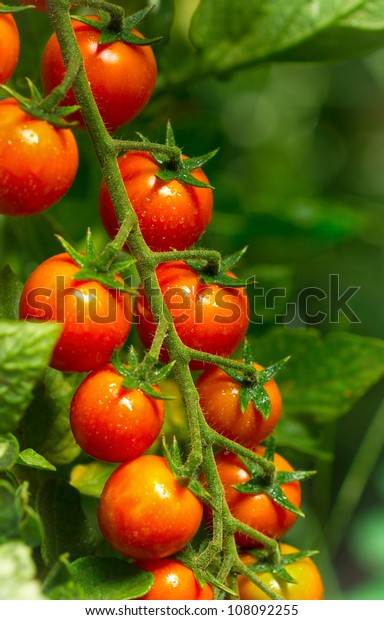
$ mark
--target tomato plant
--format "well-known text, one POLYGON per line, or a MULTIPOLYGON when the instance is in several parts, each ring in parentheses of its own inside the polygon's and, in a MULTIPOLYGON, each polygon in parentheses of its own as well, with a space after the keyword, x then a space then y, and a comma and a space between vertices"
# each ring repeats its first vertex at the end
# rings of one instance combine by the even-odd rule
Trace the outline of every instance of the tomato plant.
POLYGON ((192 570, 177 560, 171 558, 167 559, 151 560, 142 561, 138 563, 140 567, 153 573, 155 580, 154 584, 150 591, 141 599, 145 600, 206 600, 213 599, 213 591, 211 586, 207 583, 203 588, 199 586, 198 582, 192 570))
MULTIPOLYGON (((176 330, 184 345, 206 352, 223 356, 229 356, 241 342, 247 330, 249 322, 249 310, 247 294, 244 288, 231 288, 213 284, 209 285, 205 284, 194 270, 181 260, 163 264, 158 267, 156 273, 164 300, 173 318, 176 330)), ((147 299, 142 287, 136 301, 135 311, 137 315, 137 326, 138 332, 145 346, 150 346, 156 327, 147 299)), ((196 369, 201 368, 205 365, 195 360, 191 366, 196 369)))
MULTIPOLYGON (((105 124, 111 132, 134 118, 145 106, 149 100, 155 87, 157 71, 155 58, 151 47, 147 45, 134 45, 118 41, 108 44, 99 44, 100 32, 97 28, 73 19, 72 26, 82 55, 87 76, 100 113, 105 124)), ((60 84, 65 74, 65 69, 57 37, 54 33, 49 40, 43 53, 41 73, 43 86, 47 94, 60 84)), ((71 89, 63 101, 63 105, 76 105, 76 100, 71 89)), ((72 117, 85 126, 80 112, 75 112, 72 117)), ((133 30, 135 36, 143 38, 139 31, 133 30)), ((98 20, 94 15, 88 18, 98 20)))
POLYGON ((153 442, 159 434, 164 420, 164 404, 162 400, 150 397, 139 388, 127 389, 122 386, 124 379, 114 368, 110 363, 104 367, 94 371, 86 377, 77 389, 71 402, 70 415, 71 428, 77 442, 85 452, 97 459, 112 462, 121 462, 133 459, 142 454, 153 442))
POLYGON ((122 346, 128 336, 131 326, 131 308, 129 295, 120 291, 109 289, 96 280, 79 281, 74 279, 80 268, 67 253, 61 253, 50 258, 38 266, 28 279, 23 289, 20 301, 20 318, 24 320, 58 323, 63 326, 61 335, 52 354, 50 365, 54 368, 67 372, 87 372, 103 365, 109 361, 115 348, 122 346))
POLYGON ((12 14, 2 13, 0 15, 0 85, 8 81, 16 68, 19 56, 20 44, 18 29, 12 14))
MULTIPOLYGON (((284 567, 295 582, 291 583, 283 580, 276 575, 268 571, 257 574, 263 583, 267 585, 277 594, 287 600, 319 600, 323 599, 324 593, 324 586, 319 571, 310 557, 306 557, 286 564, 285 563, 284 567)), ((270 598, 255 584, 242 574, 237 577, 240 599, 251 600, 270 600, 270 598)), ((257 563, 257 558, 249 553, 243 552, 239 556, 242 562, 247 566, 257 563)), ((283 558, 289 554, 293 554, 299 552, 296 548, 284 543, 280 543, 280 551, 283 558)))
MULTIPOLYGON (((173 249, 180 250, 190 247, 201 235, 205 230, 211 219, 213 201, 212 190, 208 187, 195 187, 175 178, 165 181, 156 177, 161 167, 150 154, 143 152, 129 152, 120 157, 118 161, 127 194, 138 217, 141 231, 146 242, 153 251, 168 251, 173 249)), ((114 237, 118 229, 118 222, 108 190, 104 181, 101 186, 99 201, 100 216, 103 224, 110 237, 114 237)), ((208 180, 204 172, 199 168, 191 173, 198 180, 208 184, 208 180)))
MULTIPOLYGON (((232 487, 236 485, 240 485, 249 481, 251 476, 247 468, 234 453, 226 452, 220 452, 216 458, 216 464, 220 478, 225 490, 226 501, 231 512, 235 518, 269 537, 279 539, 293 526, 297 518, 297 514, 276 503, 266 492, 244 493, 232 487)), ((301 487, 298 481, 281 484, 281 489, 294 507, 299 508, 301 503, 301 487)), ((292 472, 293 468, 283 457, 275 452, 274 457, 274 463, 277 471, 292 472)), ((241 533, 237 532, 235 538, 238 545, 251 548, 259 546, 257 542, 241 533)), ((260 446, 253 449, 257 454, 263 455, 266 449, 260 446)))
POLYGON ((144 455, 122 465, 114 472, 108 480, 101 496, 98 512, 99 526, 105 538, 114 549, 124 555, 137 559, 159 559, 180 551, 195 535, 200 525, 203 511, 201 501, 187 488, 180 487, 164 458, 154 455, 144 455))
POLYGON ((57 128, 42 119, 31 116, 21 108, 18 102, 13 99, 0 100, 0 214, 14 216, 30 215, 45 210, 60 200, 69 189, 76 175, 78 167, 78 151, 75 139, 70 129, 57 128))
MULTIPOLYGON (((264 388, 270 400, 271 410, 269 415, 266 419, 251 400, 243 414, 241 410, 240 399, 240 384, 217 366, 206 370, 199 378, 196 385, 199 394, 200 402, 205 418, 210 426, 218 432, 228 438, 250 448, 254 447, 272 433, 280 417, 282 402, 280 391, 275 381, 271 380, 264 384, 264 388)), ((256 370, 260 371, 265 368, 259 364, 253 363, 256 370)))

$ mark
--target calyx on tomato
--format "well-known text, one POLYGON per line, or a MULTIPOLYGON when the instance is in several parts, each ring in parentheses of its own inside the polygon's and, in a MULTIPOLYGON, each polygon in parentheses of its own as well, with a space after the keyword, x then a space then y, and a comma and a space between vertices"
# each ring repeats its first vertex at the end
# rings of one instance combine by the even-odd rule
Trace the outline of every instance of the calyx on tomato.
POLYGON ((256 371, 254 367, 254 358, 251 347, 245 338, 243 350, 243 364, 248 365, 252 372, 246 375, 241 370, 237 371, 219 363, 217 365, 233 379, 242 386, 239 393, 241 413, 245 412, 250 401, 252 401, 257 409, 265 420, 269 418, 271 411, 271 402, 267 391, 263 386, 275 377, 290 359, 290 355, 260 371, 256 371))
MULTIPOLYGON (((198 179, 190 173, 199 168, 200 168, 216 155, 218 148, 204 155, 195 157, 190 157, 186 158, 181 156, 177 159, 173 158, 166 154, 151 153, 154 160, 160 166, 160 170, 157 172, 156 177, 161 180, 167 182, 176 179, 181 182, 196 187, 213 189, 212 185, 198 179)), ((170 121, 167 122, 165 145, 171 147, 177 147, 172 127, 170 121)), ((138 132, 139 136, 145 144, 150 142, 145 136, 138 132)))
MULTIPOLYGON (((86 251, 85 255, 79 252, 64 239, 60 236, 56 235, 65 250, 80 268, 77 274, 72 278, 75 280, 95 280, 111 289, 119 290, 130 293, 137 293, 134 289, 127 287, 121 276, 123 272, 134 264, 135 260, 130 258, 120 262, 116 262, 116 249, 114 241, 110 242, 101 253, 97 254, 93 241, 92 235, 89 228, 87 232, 86 251)), ((125 223, 123 225, 118 234, 122 233, 123 240, 121 245, 125 242, 124 233, 125 223)))
POLYGON ((218 509, 214 504, 211 496, 200 481, 196 478, 197 472, 192 475, 186 471, 186 467, 183 463, 179 446, 176 437, 173 438, 173 442, 171 446, 168 445, 164 436, 163 435, 162 445, 165 458, 170 469, 177 480, 178 484, 183 487, 188 487, 189 490, 200 499, 214 510, 218 509))
POLYGON ((31 96, 28 99, 7 85, 1 85, 0 88, 6 92, 20 104, 20 108, 30 116, 43 120, 56 127, 61 128, 69 128, 78 124, 77 121, 68 121, 63 118, 71 114, 79 109, 78 105, 73 106, 45 105, 45 100, 40 92, 30 79, 26 78, 31 96))
POLYGON ((138 355, 132 345, 129 350, 128 361, 127 365, 124 364, 115 350, 111 362, 116 371, 123 377, 122 387, 129 389, 140 389, 149 396, 156 399, 169 400, 173 400, 175 397, 154 389, 153 385, 165 379, 173 368, 174 361, 164 366, 158 364, 149 369, 139 363, 138 355))
POLYGON ((147 38, 138 36, 131 31, 139 24, 153 7, 150 6, 125 18, 123 22, 123 27, 113 21, 108 13, 104 13, 97 22, 96 20, 77 15, 71 15, 72 19, 82 22, 101 32, 99 40, 99 44, 108 44, 121 41, 127 44, 143 46, 150 45, 161 40, 163 37, 147 38))
MULTIPOLYGON (((265 473, 259 465, 252 460, 237 454, 237 457, 245 466, 252 478, 244 483, 237 485, 233 485, 233 488, 241 493, 253 495, 258 494, 265 494, 274 502, 290 512, 302 517, 304 513, 288 499, 281 487, 282 484, 304 480, 310 477, 316 473, 315 471, 275 471, 272 482, 266 479, 265 473)), ((271 436, 266 442, 266 448, 264 458, 269 461, 274 462, 274 441, 271 436)))
POLYGON ((221 259, 219 268, 213 268, 205 259, 193 259, 185 261, 191 268, 199 274, 201 280, 207 284, 216 284, 225 287, 245 287, 252 281, 248 278, 235 278, 227 274, 242 257, 247 250, 247 246, 236 252, 236 253, 221 259))
POLYGON ((259 550, 253 549, 246 552, 255 557, 255 563, 247 565, 255 574, 260 574, 268 572, 273 574, 277 578, 288 583, 296 584, 297 582, 289 573, 286 567, 300 560, 310 557, 319 553, 317 550, 304 550, 287 554, 280 554, 280 559, 278 563, 272 563, 268 562, 268 558, 269 552, 266 550, 259 550))

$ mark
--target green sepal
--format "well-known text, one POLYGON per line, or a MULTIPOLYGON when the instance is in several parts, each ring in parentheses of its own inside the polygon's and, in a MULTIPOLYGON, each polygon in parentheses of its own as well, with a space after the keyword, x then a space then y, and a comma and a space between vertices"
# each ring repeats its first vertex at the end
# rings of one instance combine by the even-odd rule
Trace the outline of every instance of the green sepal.
POLYGON ((171 447, 168 444, 164 434, 162 437, 162 447, 166 461, 171 471, 176 478, 181 478, 183 475, 182 471, 183 469, 183 464, 180 451, 176 437, 174 435, 171 447))
POLYGON ((0 5, 0 14, 3 13, 16 13, 30 9, 36 9, 36 6, 32 5, 16 6, 4 5, 0 5))
POLYGON ((267 392, 263 386, 257 383, 255 384, 246 384, 241 386, 239 395, 241 411, 244 414, 250 401, 252 401, 256 408, 261 414, 263 419, 266 420, 269 418, 271 411, 271 404, 269 396, 267 392))
POLYGON ((284 492, 280 486, 276 483, 267 488, 266 493, 270 499, 271 499, 277 504, 290 512, 298 516, 305 517, 304 513, 289 500, 284 492))
POLYGON ((133 346, 131 346, 128 353, 128 363, 127 365, 122 362, 117 351, 113 352, 111 362, 117 373, 123 377, 122 387, 129 389, 139 389, 152 398, 163 400, 174 400, 175 397, 155 389, 153 385, 165 378, 169 373, 173 367, 173 363, 161 367, 158 363, 155 368, 151 368, 143 371, 136 352, 133 346))
POLYGON ((217 507, 214 503, 211 495, 204 487, 201 482, 196 479, 192 479, 189 484, 188 487, 191 492, 200 499, 206 504, 213 510, 217 511, 217 507))
POLYGON ((247 566, 254 574, 260 574, 268 572, 274 575, 278 579, 285 582, 294 584, 298 582, 288 573, 285 567, 288 567, 295 562, 312 556, 318 554, 318 551, 310 550, 301 551, 289 554, 280 554, 280 561, 278 565, 270 563, 265 560, 268 555, 267 551, 250 550, 247 552, 255 557, 255 563, 247 566))
POLYGON ((163 37, 157 37, 151 38, 139 37, 130 31, 139 24, 153 7, 151 6, 126 17, 124 21, 124 26, 122 30, 118 32, 110 28, 111 19, 108 13, 103 13, 103 14, 100 20, 93 20, 83 16, 75 15, 72 18, 88 25, 101 33, 98 41, 101 45, 114 43, 120 41, 130 45, 144 46, 151 45, 160 41, 163 37))
POLYGON ((314 470, 310 470, 306 471, 295 470, 297 471, 288 472, 282 471, 277 471, 275 478, 277 484, 279 485, 296 481, 300 481, 308 479, 318 473, 314 470))
POLYGON ((274 378, 281 370, 290 359, 290 355, 281 360, 269 366, 263 370, 257 372, 258 382, 263 385, 274 378))
POLYGON ((28 79, 27 80, 31 96, 28 99, 7 85, 0 85, 0 88, 8 94, 20 104, 20 108, 26 113, 32 117, 43 120, 56 127, 61 128, 69 128, 78 125, 77 121, 70 121, 64 120, 64 117, 80 109, 80 106, 57 106, 49 111, 44 109, 44 101, 40 92, 34 84, 28 79))
POLYGON ((202 280, 207 284, 216 284, 225 287, 233 287, 237 288, 242 287, 246 287, 250 282, 249 278, 244 279, 231 277, 226 272, 231 269, 237 263, 247 250, 246 246, 239 251, 227 257, 221 259, 219 272, 213 274, 212 271, 207 265, 206 261, 200 260, 190 260, 184 261, 193 269, 197 272, 202 280))

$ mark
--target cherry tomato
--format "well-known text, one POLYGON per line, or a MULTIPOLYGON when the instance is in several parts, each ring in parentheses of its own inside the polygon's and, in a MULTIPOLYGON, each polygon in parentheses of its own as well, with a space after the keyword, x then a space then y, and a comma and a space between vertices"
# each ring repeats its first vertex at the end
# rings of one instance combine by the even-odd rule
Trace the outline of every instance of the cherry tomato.
MULTIPOLYGON (((314 562, 309 557, 296 561, 284 567, 297 583, 288 583, 278 578, 269 572, 261 573, 257 575, 265 585, 269 586, 274 592, 287 600, 322 600, 324 597, 324 588, 320 574, 314 562)), ((240 599, 245 600, 271 600, 262 590, 243 575, 239 575, 237 579, 239 589, 240 599)), ((249 553, 244 552, 240 554, 241 561, 247 566, 254 563, 258 560, 249 553)), ((282 555, 296 553, 298 549, 284 543, 280 543, 280 550, 282 555)))
MULTIPOLYGON (((118 161, 127 194, 138 217, 141 231, 146 242, 153 251, 169 251, 173 249, 180 250, 190 247, 202 234, 211 220, 213 200, 212 190, 208 188, 199 188, 184 183, 176 179, 168 181, 162 181, 155 176, 161 168, 149 153, 141 152, 129 152, 120 157, 118 161)), ((113 205, 104 180, 100 190, 99 205, 101 220, 107 232, 111 238, 115 236, 119 227, 113 205)), ((208 179, 202 170, 199 168, 191 173, 198 180, 208 183, 208 179)))
MULTIPOLYGON (((156 273, 165 302, 169 309, 173 318, 178 335, 184 344, 195 349, 226 357, 230 355, 240 344, 247 330, 249 322, 249 307, 247 295, 244 288, 226 288, 215 284, 209 285, 203 283, 196 272, 181 260, 162 264, 157 268, 156 273)), ((141 287, 140 293, 136 300, 137 330, 144 344, 148 349, 153 338, 156 328, 148 302, 141 287)), ((200 369, 204 367, 203 363, 196 361, 191 364, 192 369, 200 369)), ((164 360, 167 354, 163 353, 164 360)))
POLYGON ((50 364, 53 368, 67 372, 86 372, 106 364, 110 359, 115 348, 122 346, 128 336, 131 325, 131 313, 130 296, 125 293, 109 289, 95 280, 79 281, 73 279, 80 268, 65 252, 54 256, 40 264, 27 280, 20 299, 20 318, 27 320, 58 323, 63 325, 62 332, 53 352, 50 364))
MULTIPOLYGON (((272 538, 281 538, 295 523, 297 516, 276 503, 265 493, 251 494, 244 494, 231 487, 247 482, 251 477, 247 469, 234 453, 226 452, 220 452, 216 457, 216 463, 220 478, 224 486, 226 499, 229 508, 234 517, 245 524, 272 538)), ((292 503, 299 508, 301 503, 301 487, 298 481, 281 484, 281 488, 292 503)), ((259 543, 244 534, 238 532, 234 535, 238 546, 251 548, 258 547, 259 543)), ((274 460, 277 471, 293 471, 291 465, 281 456, 275 453, 274 460)), ((265 447, 258 446, 254 450, 257 454, 264 455, 265 447)))
POLYGON ((179 561, 172 558, 153 560, 142 561, 138 563, 140 568, 153 573, 155 579, 154 584, 151 589, 145 596, 141 597, 144 600, 213 600, 213 592, 212 587, 208 583, 201 589, 196 578, 192 570, 179 561))
MULTIPOLYGON (((200 399, 200 403, 205 417, 209 425, 222 435, 247 447, 251 448, 257 445, 271 433, 279 420, 282 406, 282 402, 280 392, 275 381, 271 380, 263 385, 270 399, 271 409, 269 417, 265 420, 251 400, 245 412, 241 413, 240 400, 240 385, 226 373, 218 367, 213 367, 208 369, 201 375, 196 384, 200 399)), ((254 367, 260 372, 264 367, 254 362, 254 367)))
POLYGON ((70 187, 76 175, 78 166, 78 151, 76 142, 71 130, 56 128, 44 120, 35 118, 22 111, 18 102, 13 99, 0 100, 0 214, 14 216, 30 215, 45 210, 61 199, 70 187))
MULTIPOLYGON (((131 120, 138 115, 148 102, 154 89, 157 75, 156 61, 151 47, 147 45, 143 46, 131 45, 120 41, 108 44, 99 44, 100 31, 88 25, 72 19, 72 25, 84 62, 85 69, 93 95, 95 99, 102 118, 108 130, 112 131, 131 120)), ((48 93, 61 83, 65 73, 65 68, 56 34, 53 34, 46 45, 42 59, 42 80, 44 91, 48 93)), ((77 105, 72 88, 63 100, 62 105, 77 105)), ((80 112, 75 112, 71 118, 78 120, 83 127, 85 126, 80 112)), ((138 36, 143 36, 135 30, 131 31, 138 36)), ((100 19, 90 15, 89 19, 100 19)))
POLYGON ((8 13, 0 13, 0 84, 3 84, 8 81, 16 68, 19 56, 20 46, 19 34, 16 23, 12 15, 8 13))
POLYGON ((70 419, 72 431, 77 442, 83 450, 96 459, 111 462, 121 462, 133 459, 142 454, 153 442, 159 434, 164 420, 164 401, 150 397, 140 389, 129 389, 122 387, 123 377, 116 371, 112 365, 108 364, 87 376, 75 392, 70 409, 70 419))
POLYGON ((109 478, 101 496, 98 512, 99 526, 105 538, 114 549, 123 555, 138 559, 160 559, 180 551, 195 535, 201 523, 203 509, 201 501, 186 488, 180 487, 166 462, 162 457, 152 455, 144 455, 120 466, 109 478))

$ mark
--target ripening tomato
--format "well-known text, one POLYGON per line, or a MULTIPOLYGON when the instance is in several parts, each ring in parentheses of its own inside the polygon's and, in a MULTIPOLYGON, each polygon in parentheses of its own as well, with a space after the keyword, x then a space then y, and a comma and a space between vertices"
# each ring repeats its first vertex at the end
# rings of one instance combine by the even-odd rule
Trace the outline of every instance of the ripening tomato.
MULTIPOLYGON (((274 592, 287 600, 322 600, 324 597, 324 588, 320 574, 314 562, 309 558, 300 559, 284 566, 288 573, 295 579, 296 583, 287 583, 269 572, 259 573, 257 575, 265 585, 269 586, 274 592)), ((243 575, 239 575, 237 579, 240 597, 243 600, 271 600, 262 590, 243 575)), ((244 552, 239 556, 242 562, 247 566, 256 563, 257 559, 249 553, 244 552)), ((280 543, 280 549, 282 556, 298 552, 298 549, 284 543, 280 543)))
MULTIPOLYGON (((280 538, 293 526, 298 516, 274 502, 266 493, 244 494, 231 487, 242 484, 248 481, 251 477, 247 469, 234 453, 221 451, 216 457, 216 463, 219 475, 225 490, 226 501, 233 516, 245 524, 272 538, 280 538)), ((301 487, 298 481, 281 484, 281 488, 290 501, 299 509, 301 502, 301 487)), ((238 545, 242 547, 252 548, 260 546, 255 540, 237 531, 235 538, 238 545)), ((285 471, 292 472, 294 468, 282 457, 275 452, 274 461, 277 471, 285 471)), ((265 447, 258 446, 253 451, 264 456, 265 447)))
POLYGON ((19 35, 16 23, 13 17, 10 13, 0 13, 0 84, 4 84, 10 79, 17 65, 18 59, 19 57, 20 45, 19 35))
POLYGON ((109 544, 121 554, 138 560, 164 558, 181 550, 195 535, 200 525, 203 511, 201 502, 190 490, 179 485, 164 458, 153 455, 144 455, 122 465, 115 470, 107 482, 102 493, 98 510, 98 518, 101 531, 109 544))
MULTIPOLYGON (((269 416, 266 420, 251 400, 243 414, 240 405, 240 393, 241 385, 231 378, 228 374, 218 367, 213 367, 208 369, 201 375, 196 384, 200 399, 200 403, 205 417, 209 425, 222 435, 247 447, 252 448, 265 439, 274 429, 280 417, 282 405, 281 394, 275 381, 271 380, 263 385, 269 397, 272 409, 269 416)), ((265 368, 254 362, 254 366, 259 372, 265 368)))
MULTIPOLYGON (((120 157, 118 162, 127 194, 138 217, 141 231, 146 242, 153 251, 183 250, 191 246, 201 235, 209 224, 212 214, 213 197, 211 188, 201 188, 192 186, 175 179, 168 181, 162 181, 155 176, 161 168, 149 153, 141 152, 129 152, 120 157)), ((113 238, 117 233, 119 226, 112 202, 105 181, 103 181, 100 190, 99 202, 100 216, 103 224, 109 236, 113 238)), ((191 173, 197 180, 208 183, 208 179, 202 169, 198 168, 191 173)))
MULTIPOLYGON (((143 46, 128 44, 120 41, 107 44, 99 44, 100 31, 86 24, 76 20, 71 20, 77 42, 84 60, 84 66, 92 92, 103 120, 108 130, 112 132, 138 115, 148 102, 155 87, 157 72, 156 61, 151 47, 147 45, 143 46)), ((44 91, 48 93, 61 83, 65 73, 65 68, 56 34, 53 34, 46 45, 42 59, 42 80, 44 91)), ((62 101, 62 105, 77 105, 72 88, 62 101)), ((84 122, 79 110, 70 117, 77 120, 84 128, 84 122)), ((132 30, 138 37, 143 37, 138 31, 132 30)), ((97 16, 88 16, 89 19, 99 20, 97 16)))
MULTIPOLYGON (((160 264, 156 271, 157 276, 164 300, 172 315, 177 333, 184 344, 198 350, 227 357, 236 349, 243 339, 249 325, 249 305, 245 288, 224 287, 214 284, 208 285, 202 282, 197 273, 183 261, 174 261, 168 263, 160 264)), ((150 347, 156 328, 148 302, 141 287, 136 301, 137 327, 139 335, 146 348, 150 347)), ((198 361, 193 361, 190 367, 194 369, 201 369, 205 365, 198 361)), ((163 360, 167 354, 163 351, 163 360)))
POLYGON ((19 216, 30 215, 45 210, 60 200, 69 189, 76 175, 78 167, 78 151, 76 142, 71 130, 57 128, 43 120, 32 117, 22 110, 15 99, 5 99, 0 102, 0 214, 11 216, 19 216))
MULTIPOLYGON (((96 459, 109 462, 121 462, 130 460, 137 457, 147 450, 159 434, 164 420, 164 401, 150 397, 139 388, 129 389, 122 387, 124 377, 117 372, 112 365, 108 364, 87 376, 77 389, 72 400, 70 410, 70 420, 72 431, 77 442, 83 450, 96 459)), ((157 386, 152 387, 158 390, 157 386)))
POLYGON ((152 560, 138 562, 139 567, 145 570, 153 573, 155 581, 151 589, 141 600, 213 600, 213 592, 212 587, 207 583, 202 589, 200 586, 192 570, 177 560, 172 558, 152 560))
POLYGON ((20 300, 20 318, 26 320, 63 324, 62 332, 53 352, 50 364, 53 368, 67 372, 86 372, 106 364, 110 359, 115 348, 122 346, 128 336, 131 326, 131 304, 129 295, 120 291, 110 289, 95 280, 80 281, 72 279, 81 268, 65 252, 50 258, 39 265, 26 281, 20 300))

